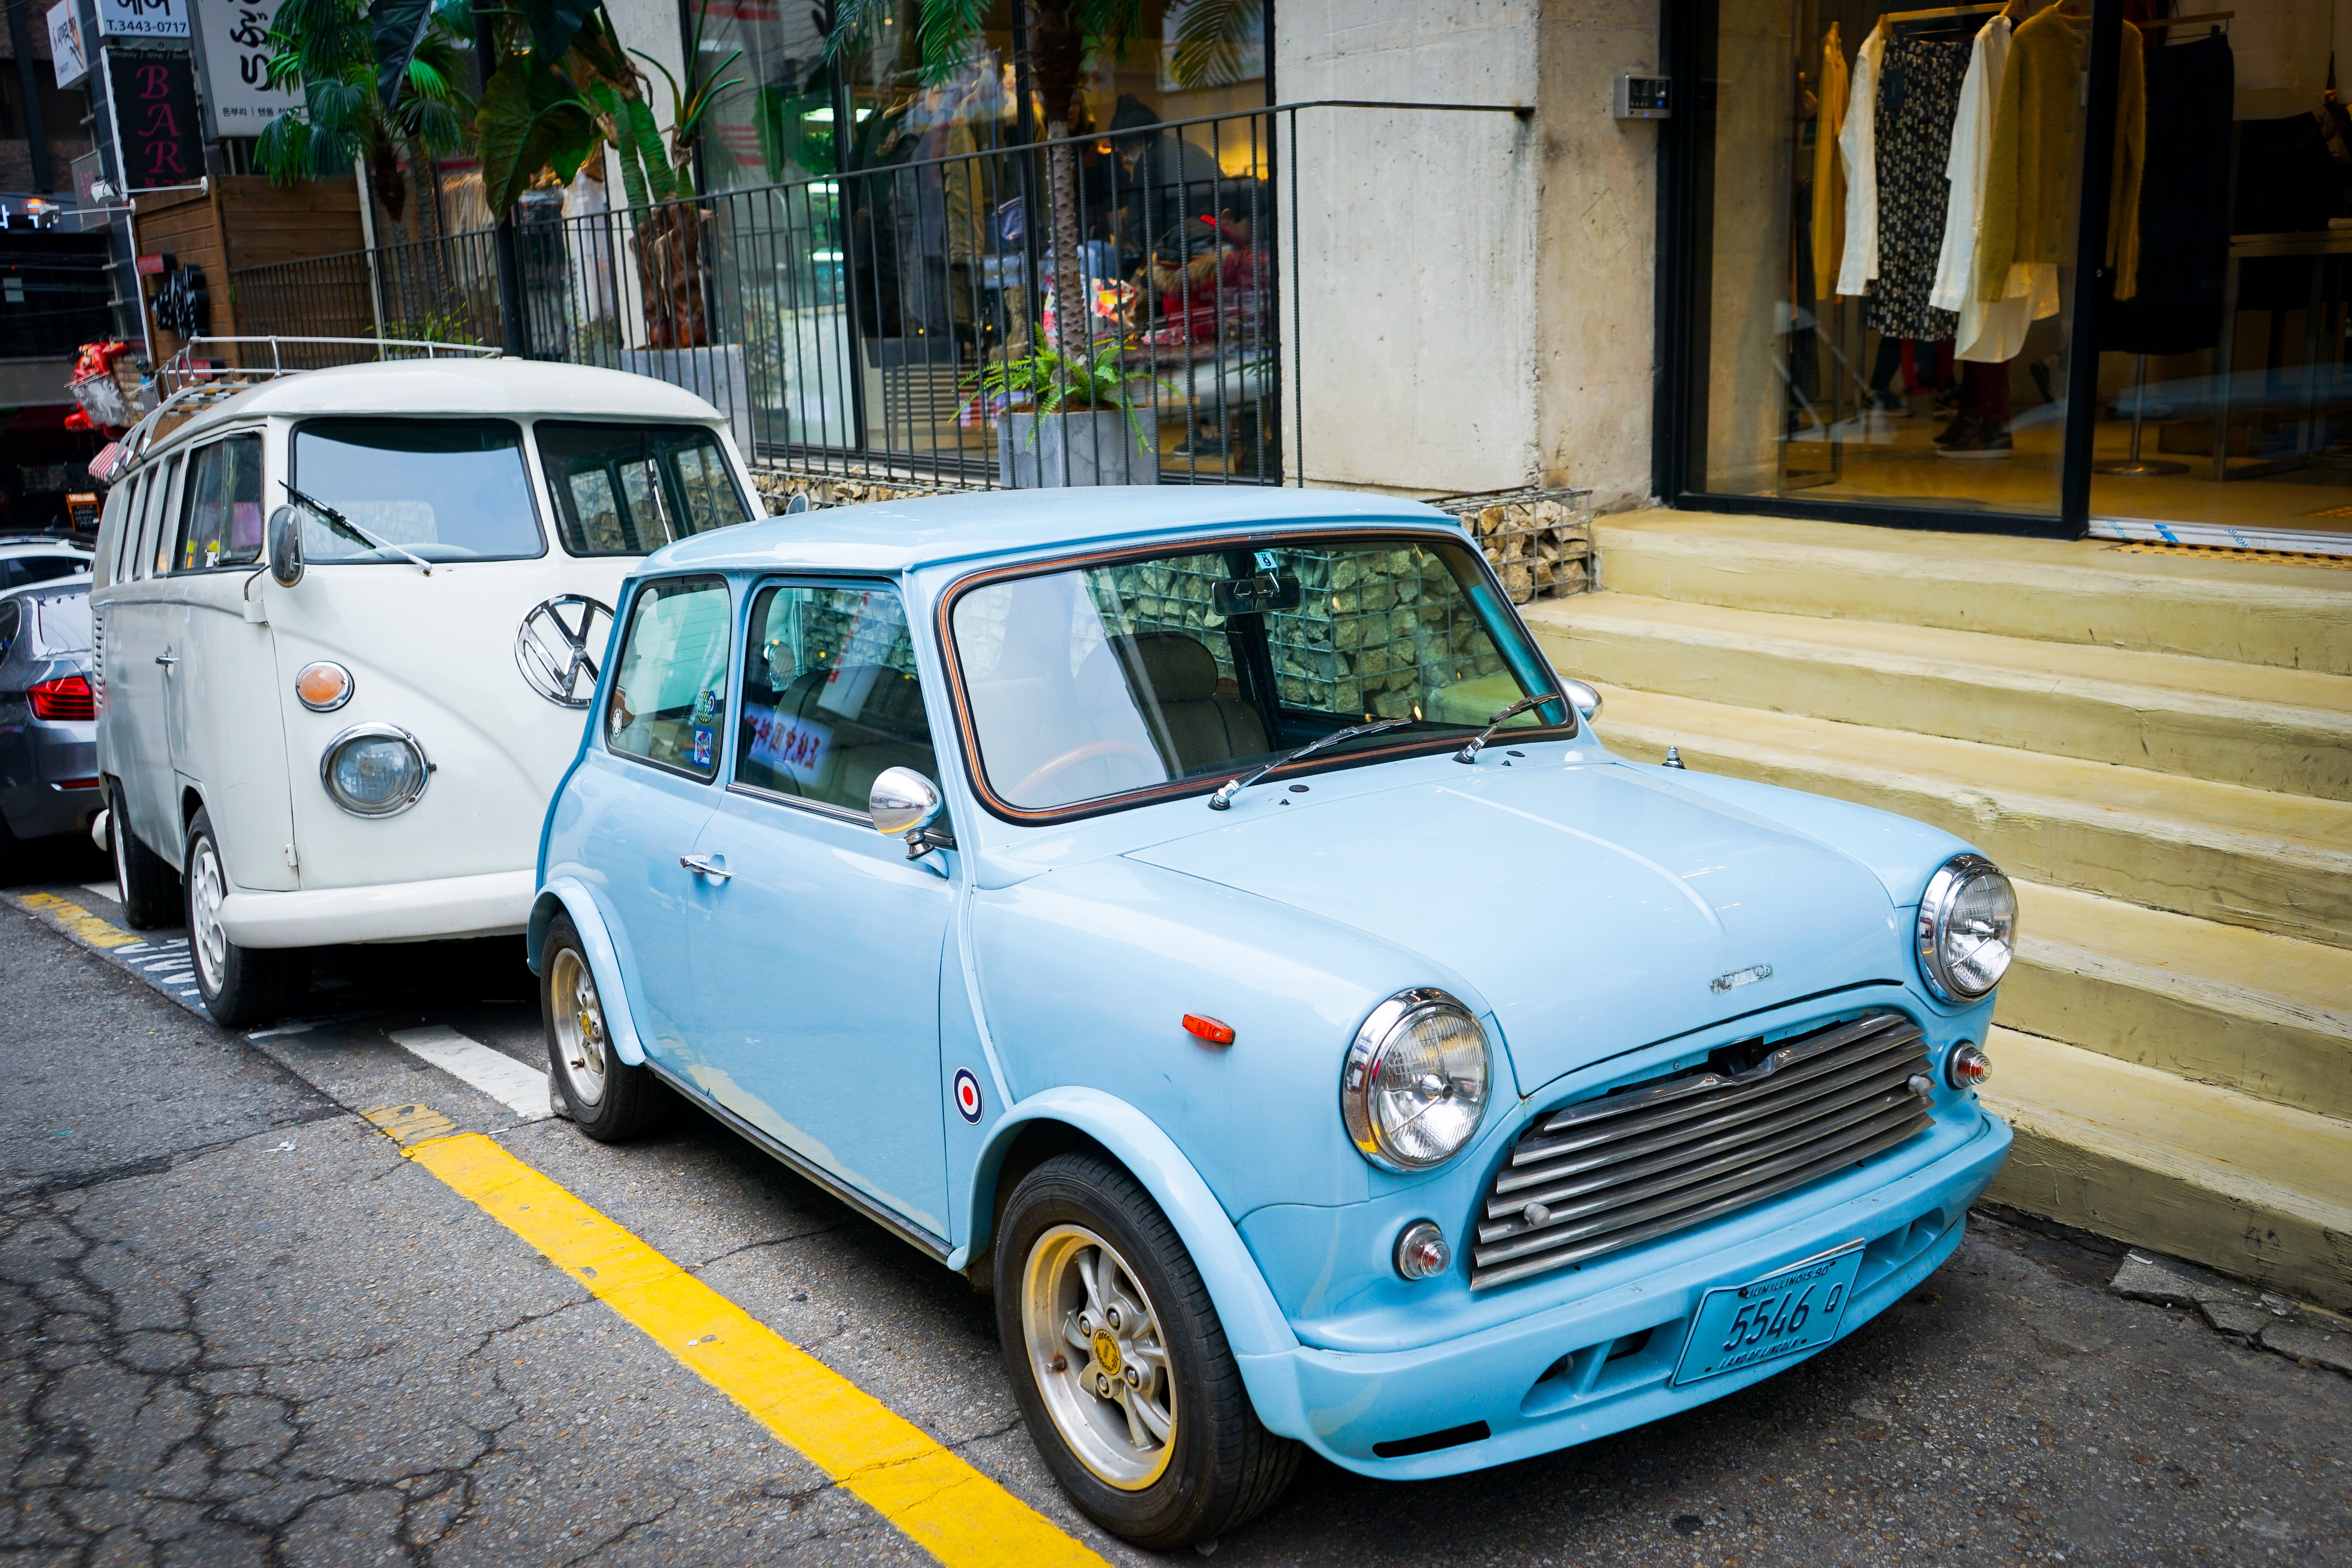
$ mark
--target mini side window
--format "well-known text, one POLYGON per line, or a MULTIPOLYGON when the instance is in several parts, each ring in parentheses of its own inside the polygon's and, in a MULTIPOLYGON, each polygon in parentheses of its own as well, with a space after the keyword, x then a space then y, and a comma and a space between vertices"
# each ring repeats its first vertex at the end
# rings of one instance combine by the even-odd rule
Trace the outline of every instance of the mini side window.
POLYGON ((233 437, 204 447, 194 455, 183 512, 175 571, 189 572, 252 564, 259 557, 263 542, 262 440, 258 434, 233 437))
POLYGON ((762 590, 750 617, 734 780, 738 784, 866 814, 872 781, 888 767, 904 765, 937 782, 937 764, 900 597, 887 587, 781 586, 762 590))
POLYGON ((611 751, 707 782, 717 774, 731 635, 729 594, 723 578, 660 580, 647 584, 636 595, 604 717, 606 743, 611 751))

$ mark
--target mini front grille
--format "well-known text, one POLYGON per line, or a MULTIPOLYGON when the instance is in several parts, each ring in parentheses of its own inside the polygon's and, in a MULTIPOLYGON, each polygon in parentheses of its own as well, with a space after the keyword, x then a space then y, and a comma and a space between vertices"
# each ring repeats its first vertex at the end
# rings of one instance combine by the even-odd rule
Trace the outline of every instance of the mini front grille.
POLYGON ((1495 1179, 1477 1226, 1471 1282, 1475 1289, 1505 1284, 1668 1236, 1774 1196, 1894 1146, 1929 1126, 1929 1100, 1911 1084, 1917 1075, 1932 1080, 1922 1031, 1903 1015, 1884 1011, 1783 1041, 1752 1067, 1701 1069, 1642 1084, 1538 1118, 1522 1136, 1495 1179))

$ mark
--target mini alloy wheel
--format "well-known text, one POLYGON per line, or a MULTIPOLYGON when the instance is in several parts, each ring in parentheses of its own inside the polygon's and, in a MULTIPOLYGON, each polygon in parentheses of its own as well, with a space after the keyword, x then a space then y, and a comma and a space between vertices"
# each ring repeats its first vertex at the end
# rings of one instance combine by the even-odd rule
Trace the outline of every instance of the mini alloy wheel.
POLYGON ((549 985, 555 1058, 574 1104, 590 1110, 602 1104, 606 1091, 608 1037, 593 975, 576 948, 566 947, 558 951, 550 972, 549 985))
POLYGON ((1168 1468, 1178 1412, 1168 1352, 1157 1313, 1134 1270, 1103 1237, 1080 1226, 1061 1224, 1039 1238, 1030 1252, 1023 1289, 1023 1324, 1038 1388, 1058 1433, 1076 1458, 1100 1480, 1123 1491, 1149 1488, 1168 1468))
POLYGON ((1017 1402, 1040 1456, 1076 1504, 1101 1526, 1138 1546, 1164 1551, 1206 1541, 1247 1521, 1277 1499, 1295 1472, 1302 1447, 1266 1430, 1257 1418, 1205 1283, 1168 1217, 1130 1173, 1097 1151, 1072 1151, 1045 1158, 1019 1180, 1004 1204, 992 1246, 998 1332, 1017 1402))
POLYGON ((596 981, 577 927, 569 913, 556 913, 550 921, 541 949, 541 1001, 554 1093, 564 1101, 562 1111, 588 1136, 608 1144, 625 1142, 654 1128, 673 1103, 649 1067, 629 1064, 615 1047, 596 981))

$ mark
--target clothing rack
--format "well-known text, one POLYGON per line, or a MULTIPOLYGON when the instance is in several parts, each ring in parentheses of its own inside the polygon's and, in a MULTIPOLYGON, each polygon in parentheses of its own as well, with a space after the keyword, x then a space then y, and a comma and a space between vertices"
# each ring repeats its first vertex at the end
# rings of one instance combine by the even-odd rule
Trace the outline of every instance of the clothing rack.
POLYGON ((1882 15, 1879 20, 1882 24, 1994 14, 2005 9, 2005 3, 1955 5, 1882 15))

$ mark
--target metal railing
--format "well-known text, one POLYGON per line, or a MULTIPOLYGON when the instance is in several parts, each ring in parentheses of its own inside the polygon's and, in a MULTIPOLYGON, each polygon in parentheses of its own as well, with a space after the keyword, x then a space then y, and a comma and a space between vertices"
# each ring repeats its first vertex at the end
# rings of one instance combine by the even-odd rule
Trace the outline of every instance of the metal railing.
POLYGON ((1519 107, 1328 100, 974 153, 943 154, 645 207, 563 213, 562 192, 535 193, 519 205, 513 226, 519 310, 502 309, 496 229, 246 269, 232 275, 241 328, 275 333, 422 338, 498 345, 510 354, 643 373, 696 391, 727 413, 748 458, 816 476, 939 485, 1023 485, 1104 482, 1276 484, 1295 474, 1302 425, 1284 361, 1296 364, 1297 258, 1285 250, 1298 212, 1297 114, 1333 107, 1516 113, 1519 107), (1071 346, 1097 375, 1056 378, 1035 356, 1071 346), (1098 387, 1090 419, 1039 416, 1089 410, 1073 383, 1098 387), (1065 321, 1065 294, 1076 297, 1077 321, 1065 321))

